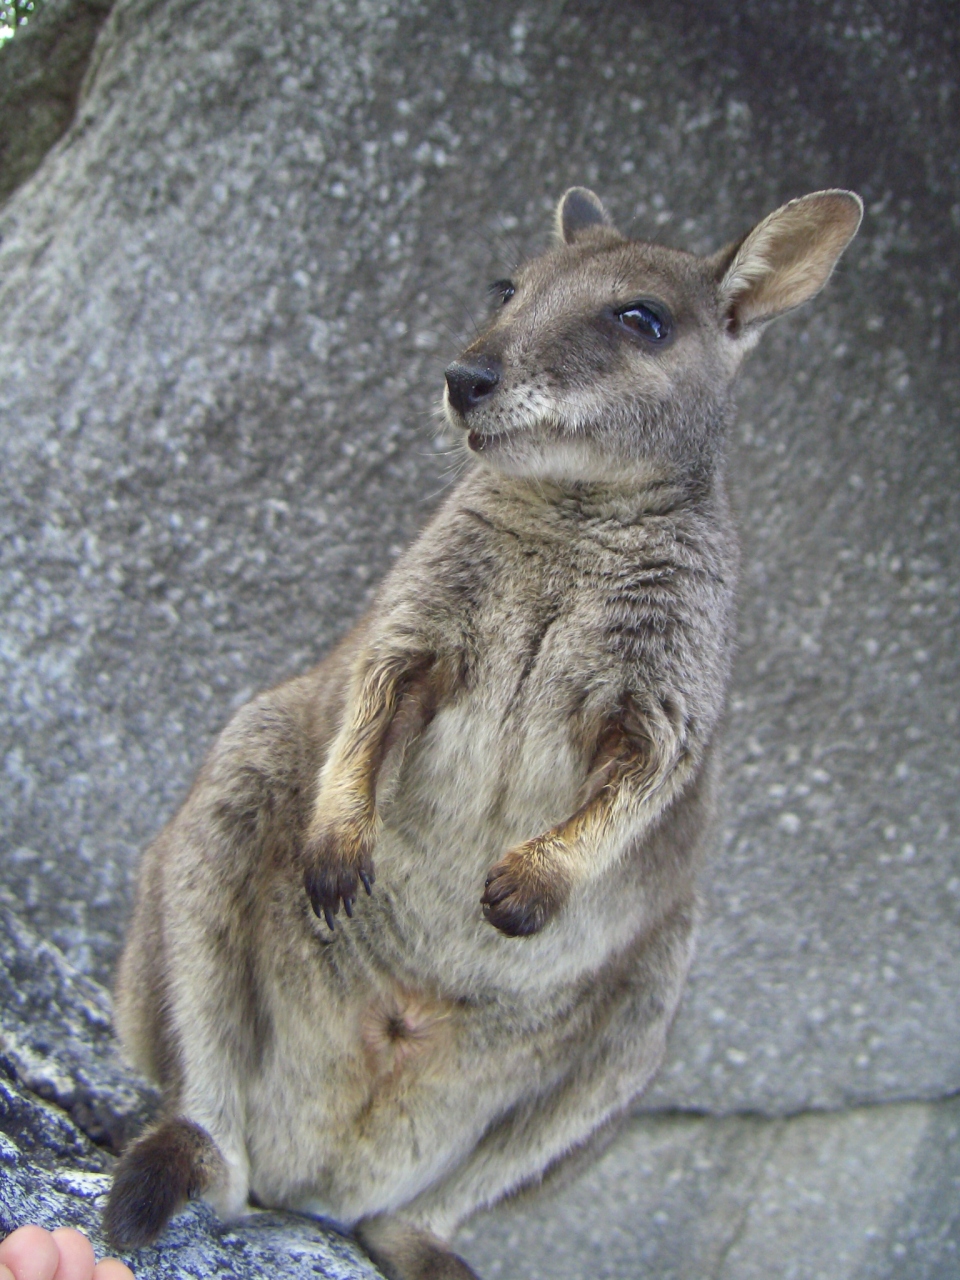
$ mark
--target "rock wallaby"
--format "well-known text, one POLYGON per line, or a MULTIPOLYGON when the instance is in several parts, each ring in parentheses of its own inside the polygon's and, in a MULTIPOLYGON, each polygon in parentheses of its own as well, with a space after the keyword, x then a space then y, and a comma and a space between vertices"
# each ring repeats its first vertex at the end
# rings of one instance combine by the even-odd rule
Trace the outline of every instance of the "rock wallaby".
POLYGON ((724 435, 735 371, 767 322, 817 294, 861 221, 859 197, 834 189, 791 201, 715 256, 702 257, 622 237, 593 193, 574 187, 558 203, 554 246, 493 287, 495 305, 485 330, 446 371, 445 411, 475 462, 382 585, 371 609, 320 665, 242 707, 215 744, 182 808, 147 851, 119 977, 116 1020, 129 1056, 163 1086, 165 1114, 122 1155, 106 1212, 107 1235, 122 1248, 152 1241, 188 1196, 203 1195, 227 1216, 252 1203, 317 1213, 347 1225, 391 1280, 454 1280, 474 1273, 444 1242, 466 1216, 540 1175, 632 1103, 657 1070, 690 962, 698 909, 696 880, 711 817, 715 740, 729 664, 738 550, 724 487, 724 435))

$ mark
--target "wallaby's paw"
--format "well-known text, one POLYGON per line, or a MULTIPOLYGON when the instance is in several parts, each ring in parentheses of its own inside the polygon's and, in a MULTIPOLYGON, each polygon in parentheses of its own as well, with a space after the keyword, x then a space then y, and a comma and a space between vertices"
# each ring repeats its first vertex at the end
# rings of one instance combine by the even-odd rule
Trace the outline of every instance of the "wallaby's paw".
POLYGON ((304 885, 314 913, 325 921, 331 932, 335 927, 335 918, 342 902, 346 915, 351 917, 361 883, 368 895, 372 894, 375 876, 371 850, 372 842, 366 835, 340 829, 331 826, 309 836, 304 848, 304 885))
POLYGON ((199 1196, 224 1174, 225 1166, 216 1144, 203 1128, 181 1117, 163 1121, 128 1148, 120 1159, 104 1215, 104 1231, 111 1244, 118 1249, 134 1249, 153 1241, 178 1209, 189 1199, 199 1196))
POLYGON ((538 932, 561 909, 568 895, 568 878, 558 858, 554 837, 542 836, 518 846, 510 851, 489 871, 481 901, 485 918, 507 936, 528 936, 538 932))

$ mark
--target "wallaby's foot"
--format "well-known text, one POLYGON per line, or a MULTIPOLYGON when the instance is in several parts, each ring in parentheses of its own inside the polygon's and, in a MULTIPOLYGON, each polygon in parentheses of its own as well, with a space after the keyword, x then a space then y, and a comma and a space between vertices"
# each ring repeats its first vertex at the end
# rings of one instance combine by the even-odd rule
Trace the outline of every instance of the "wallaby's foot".
POLYGON ((311 831, 303 848, 304 886, 315 914, 326 921, 328 928, 333 931, 341 900, 347 917, 352 917, 360 883, 370 896, 375 879, 374 866, 371 854, 372 840, 368 830, 332 823, 311 831))
POLYGON ((555 835, 543 835, 522 844, 509 851, 489 872, 481 901, 486 919, 507 936, 527 936, 539 932, 566 902, 569 889, 569 878, 559 856, 561 849, 555 835))
POLYGON ((133 1280, 133 1272, 117 1259, 104 1259, 97 1265, 92 1245, 86 1236, 74 1228, 61 1227, 50 1233, 37 1225, 25 1225, 12 1232, 0 1245, 0 1280, 53 1280, 57 1277, 72 1280, 133 1280))
POLYGON ((475 1272, 441 1240, 428 1232, 392 1217, 379 1217, 364 1220, 357 1226, 355 1234, 366 1252, 389 1280, 479 1280, 475 1272))
POLYGON ((128 1148, 120 1159, 104 1215, 104 1231, 110 1242, 119 1249, 137 1248, 154 1240, 177 1210, 188 1200, 198 1197, 226 1175, 226 1167, 220 1152, 210 1135, 198 1125, 182 1117, 162 1121, 128 1148))

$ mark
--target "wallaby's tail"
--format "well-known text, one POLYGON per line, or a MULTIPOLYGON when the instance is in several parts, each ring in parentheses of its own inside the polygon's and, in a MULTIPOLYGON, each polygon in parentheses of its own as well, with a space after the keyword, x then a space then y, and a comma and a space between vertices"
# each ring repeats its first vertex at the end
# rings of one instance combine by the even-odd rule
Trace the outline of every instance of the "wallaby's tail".
POLYGON ((189 1199, 199 1196, 225 1174, 225 1165, 217 1145, 202 1127, 182 1117, 174 1117, 160 1122, 127 1148, 119 1162, 104 1215, 104 1231, 112 1246, 119 1249, 137 1248, 153 1241, 176 1211, 189 1199))

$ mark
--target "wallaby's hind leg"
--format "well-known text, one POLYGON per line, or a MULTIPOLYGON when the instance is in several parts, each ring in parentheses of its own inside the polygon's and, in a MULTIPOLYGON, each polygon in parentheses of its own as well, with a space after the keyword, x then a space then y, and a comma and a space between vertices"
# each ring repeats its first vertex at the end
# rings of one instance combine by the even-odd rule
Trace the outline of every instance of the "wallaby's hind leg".
POLYGON ((138 1140, 122 1157, 107 1212, 106 1230, 115 1244, 136 1245, 155 1237, 178 1206, 191 1195, 204 1195, 225 1218, 244 1210, 249 1192, 249 1163, 245 1131, 246 1091, 273 1032, 255 958, 263 952, 260 934, 271 866, 289 856, 288 847, 303 824, 303 782, 316 769, 306 732, 289 687, 263 696, 240 711, 220 737, 182 809, 148 850, 142 868, 137 916, 122 960, 117 995, 118 1021, 128 1054, 144 1069, 158 1078, 166 1099, 166 1120, 138 1140))
POLYGON ((392 1216, 381 1216, 364 1220, 357 1226, 355 1234, 367 1253, 389 1280, 478 1280, 476 1274, 464 1261, 439 1239, 423 1229, 392 1216))
POLYGON ((188 1200, 203 1194, 225 1179, 227 1171, 222 1155, 211 1137, 203 1128, 181 1116, 162 1121, 127 1148, 119 1162, 104 1217, 104 1229, 110 1244, 119 1249, 133 1249, 152 1242, 177 1210, 188 1200))

